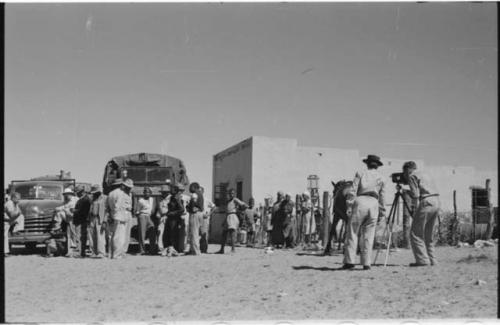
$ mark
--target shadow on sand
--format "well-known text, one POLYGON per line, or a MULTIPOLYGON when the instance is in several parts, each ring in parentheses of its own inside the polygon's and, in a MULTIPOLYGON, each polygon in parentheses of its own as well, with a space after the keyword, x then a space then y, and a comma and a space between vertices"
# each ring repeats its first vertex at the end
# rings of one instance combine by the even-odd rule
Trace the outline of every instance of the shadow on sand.
MULTIPOLYGON (((303 266, 293 266, 291 267, 295 270, 306 270, 327 271, 363 271, 362 267, 358 265, 355 268, 351 269, 342 269, 342 266, 338 267, 339 268, 323 267, 303 266)), ((384 268, 384 264, 375 264, 371 265, 372 269, 375 268, 380 268, 378 267, 384 268)), ((396 267, 401 265, 391 264, 387 264, 387 267, 396 267)), ((334 264, 338 264, 342 265, 342 263, 336 263, 334 264)))

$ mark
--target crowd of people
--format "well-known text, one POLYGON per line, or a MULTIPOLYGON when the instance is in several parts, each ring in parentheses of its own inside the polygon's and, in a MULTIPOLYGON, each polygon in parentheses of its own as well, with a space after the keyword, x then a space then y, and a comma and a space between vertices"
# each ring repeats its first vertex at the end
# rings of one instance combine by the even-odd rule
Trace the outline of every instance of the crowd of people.
MULTIPOLYGON (((131 231, 134 217, 137 221, 137 236, 140 255, 158 255, 170 257, 188 254, 197 255, 207 253, 210 218, 216 207, 204 197, 204 189, 197 182, 191 183, 187 194, 182 184, 170 184, 160 187, 160 198, 154 199, 151 188, 145 187, 142 195, 134 205, 131 192, 134 186, 132 179, 118 179, 114 181, 108 196, 104 195, 100 185, 93 185, 87 194, 83 186, 63 189, 64 204, 55 209, 51 230, 51 238, 46 242, 47 256, 64 255, 71 257, 87 257, 87 240, 91 257, 117 259, 124 258, 129 250, 131 231)), ((299 196, 299 202, 293 202, 291 194, 279 191, 275 200, 266 197, 264 205, 256 206, 253 197, 246 203, 236 197, 234 189, 229 189, 227 200, 223 209, 225 215, 220 249, 215 253, 224 254, 228 241, 234 253, 238 243, 253 247, 258 241, 266 247, 281 248, 293 248, 303 241, 307 247, 312 243, 315 235, 319 232, 318 211, 314 206, 310 193, 306 191, 299 196)), ((376 170, 383 165, 378 156, 369 155, 363 162, 367 164, 367 169, 356 173, 349 192, 346 196, 347 217, 343 269, 354 269, 359 246, 360 263, 365 271, 371 268, 376 225, 386 218, 384 177, 376 170)), ((409 161, 403 165, 403 179, 408 188, 403 191, 413 207, 410 241, 416 261, 409 266, 436 265, 433 232, 440 210, 439 196, 433 183, 426 175, 418 172, 415 162, 409 161)), ((20 197, 18 193, 11 193, 4 206, 5 254, 9 254, 8 231, 22 230, 23 216, 18 204, 20 197)))

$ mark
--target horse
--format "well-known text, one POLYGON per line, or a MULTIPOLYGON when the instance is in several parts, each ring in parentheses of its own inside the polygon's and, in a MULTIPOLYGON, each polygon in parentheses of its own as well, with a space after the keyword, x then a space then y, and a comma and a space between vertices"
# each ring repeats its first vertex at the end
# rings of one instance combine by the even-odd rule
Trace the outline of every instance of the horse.
POLYGON ((325 248, 324 254, 329 254, 331 249, 333 238, 336 241, 340 241, 340 237, 344 237, 341 230, 338 235, 336 229, 338 224, 341 219, 344 226, 347 222, 348 217, 347 212, 347 195, 351 190, 353 185, 351 181, 341 180, 336 183, 331 181, 333 188, 332 194, 333 200, 333 211, 332 209, 333 219, 332 224, 330 229, 329 236, 327 244, 325 248))

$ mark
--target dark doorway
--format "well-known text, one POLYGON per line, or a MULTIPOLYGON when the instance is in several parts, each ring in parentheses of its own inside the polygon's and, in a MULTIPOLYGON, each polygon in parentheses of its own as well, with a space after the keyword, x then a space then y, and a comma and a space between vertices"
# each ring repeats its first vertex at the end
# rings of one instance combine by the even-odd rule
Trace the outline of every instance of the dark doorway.
POLYGON ((236 186, 236 197, 241 200, 242 200, 243 188, 243 182, 241 181, 237 181, 236 186))

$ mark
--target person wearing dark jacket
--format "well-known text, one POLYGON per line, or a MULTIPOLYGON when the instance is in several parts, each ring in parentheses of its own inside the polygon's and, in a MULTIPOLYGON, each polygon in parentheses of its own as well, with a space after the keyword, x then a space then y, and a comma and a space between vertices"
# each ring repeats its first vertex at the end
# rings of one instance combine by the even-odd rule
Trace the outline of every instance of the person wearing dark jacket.
POLYGON ((189 250, 188 254, 197 255, 201 255, 199 236, 200 238, 200 226, 203 221, 203 214, 204 206, 203 195, 201 191, 200 187, 198 183, 195 182, 190 184, 189 190, 191 194, 191 197, 187 207, 187 211, 189 212, 188 232, 188 236, 189 250))
POLYGON ((170 199, 168 203, 168 208, 166 224, 166 229, 164 233, 164 237, 166 236, 164 241, 167 247, 167 249, 164 255, 169 256, 176 256, 180 253, 182 253, 182 247, 180 244, 180 240, 179 235, 182 227, 184 227, 182 218, 181 218, 185 211, 180 194, 180 190, 178 185, 172 186, 171 195, 170 199))
MULTIPOLYGON (((75 226, 77 237, 79 241, 77 244, 77 250, 80 249, 80 257, 86 257, 87 230, 89 222, 89 216, 92 200, 86 192, 84 186, 78 186, 76 189, 76 194, 79 199, 78 200, 75 205, 75 209, 73 217, 73 221, 75 226)), ((77 253, 71 252, 70 256, 74 257, 77 253)))

